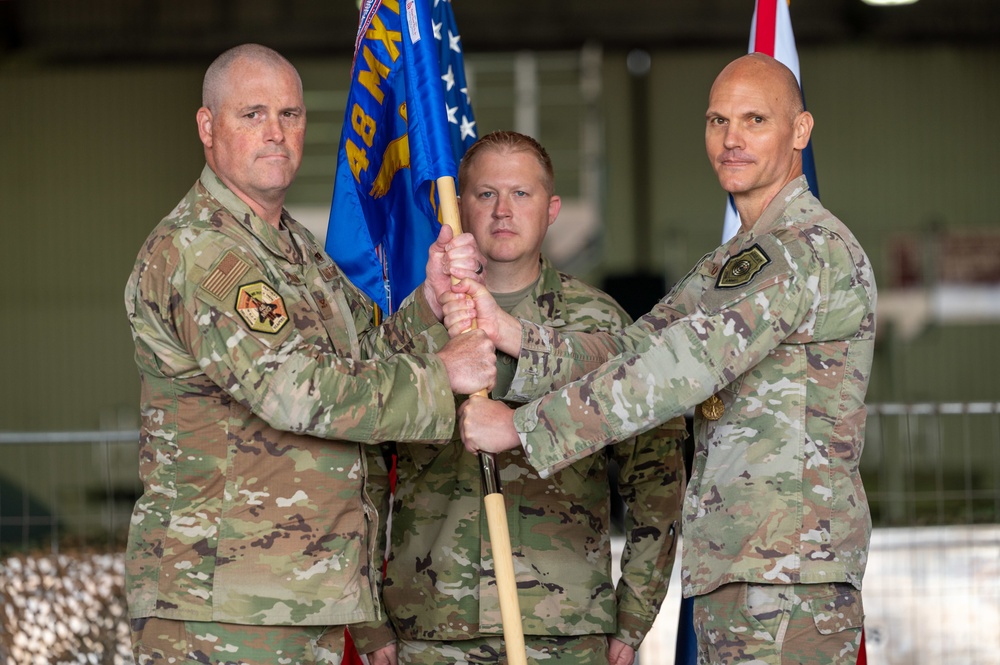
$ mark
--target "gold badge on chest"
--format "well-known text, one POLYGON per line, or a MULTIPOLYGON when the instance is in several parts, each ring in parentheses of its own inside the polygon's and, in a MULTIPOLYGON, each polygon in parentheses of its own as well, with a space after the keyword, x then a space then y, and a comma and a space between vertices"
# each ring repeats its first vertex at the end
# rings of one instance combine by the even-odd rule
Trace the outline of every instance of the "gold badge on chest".
POLYGON ((724 413, 725 409, 725 404, 717 395, 713 394, 700 405, 701 413, 707 420, 716 421, 720 419, 724 413))

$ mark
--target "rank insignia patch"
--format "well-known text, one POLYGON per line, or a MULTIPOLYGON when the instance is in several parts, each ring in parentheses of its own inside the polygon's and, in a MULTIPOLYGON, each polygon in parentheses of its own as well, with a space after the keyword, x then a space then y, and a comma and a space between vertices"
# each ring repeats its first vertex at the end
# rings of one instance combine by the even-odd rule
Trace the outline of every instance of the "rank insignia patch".
POLYGON ((278 333, 289 320, 282 297, 274 289, 264 282, 255 282, 239 287, 235 308, 251 330, 271 334, 278 333))
POLYGON ((722 268, 716 283, 716 288, 730 288, 739 287, 747 284, 770 262, 770 258, 766 255, 759 245, 755 244, 751 247, 730 258, 722 268))

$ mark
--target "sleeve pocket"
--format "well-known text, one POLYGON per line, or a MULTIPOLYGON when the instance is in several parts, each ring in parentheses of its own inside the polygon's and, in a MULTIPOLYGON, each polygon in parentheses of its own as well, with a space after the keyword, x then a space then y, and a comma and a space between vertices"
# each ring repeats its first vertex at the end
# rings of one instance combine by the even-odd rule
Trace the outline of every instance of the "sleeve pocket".
POLYGON ((704 293, 701 300, 701 306, 707 313, 712 314, 747 299, 757 292, 786 280, 793 271, 782 245, 772 236, 762 236, 752 247, 729 257, 723 264, 714 282, 704 293))

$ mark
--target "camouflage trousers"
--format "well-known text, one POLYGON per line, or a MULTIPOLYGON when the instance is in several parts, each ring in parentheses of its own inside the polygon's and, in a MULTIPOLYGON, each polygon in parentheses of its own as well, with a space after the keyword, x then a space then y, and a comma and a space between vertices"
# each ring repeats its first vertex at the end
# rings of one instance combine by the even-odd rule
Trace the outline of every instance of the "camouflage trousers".
MULTIPOLYGON (((397 645, 398 665, 507 665, 507 656, 502 636, 455 641, 420 641, 400 639, 397 645)), ((608 665, 608 640, 606 634, 575 636, 546 636, 524 635, 527 665, 608 665)))
POLYGON ((734 583, 723 586, 708 594, 695 597, 693 621, 698 644, 698 665, 713 665, 737 663, 745 665, 856 665, 864 616, 860 591, 846 583, 782 585, 734 583))
POLYGON ((344 648, 344 626, 261 626, 172 620, 149 617, 130 620, 132 642, 136 665, 276 665, 340 665, 344 648))

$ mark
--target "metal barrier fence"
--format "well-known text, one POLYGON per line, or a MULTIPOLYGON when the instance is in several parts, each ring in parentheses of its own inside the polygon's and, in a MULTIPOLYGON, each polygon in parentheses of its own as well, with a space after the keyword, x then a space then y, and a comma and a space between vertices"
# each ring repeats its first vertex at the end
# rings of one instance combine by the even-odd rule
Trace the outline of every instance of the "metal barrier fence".
MULTIPOLYGON (((951 404, 871 404, 862 469, 875 526, 865 592, 870 665, 1000 665, 1000 423, 1000 402, 951 404)), ((15 565, 26 571, 33 560, 48 559, 54 574, 88 574, 94 565, 74 566, 97 551, 121 552, 132 506, 139 493, 135 431, 63 433, 0 433, 0 579, 15 565)), ((667 604, 639 655, 642 665, 671 665, 679 584, 672 584, 667 604)), ((0 587, 0 622, 0 665, 21 665, 9 651, 17 624, 3 618, 18 613, 7 587, 0 587)), ((128 663, 127 653, 97 645, 102 654, 84 654, 81 661, 32 659, 31 663, 61 662, 128 663)), ((103 575, 114 577, 112 593, 120 593, 120 555, 115 566, 105 566, 103 575)), ((112 599, 105 604, 106 613, 120 617, 112 599)), ((31 638, 43 648, 55 636, 31 638)))
POLYGON ((870 406, 865 448, 861 468, 875 526, 897 526, 997 524, 1000 520, 1000 402, 963 403, 879 404, 870 406))
MULTIPOLYGON (((864 586, 868 665, 1000 665, 1000 403, 968 403, 960 404, 870 404, 862 466, 862 474, 873 515, 874 528, 864 586)), ((640 665, 673 665, 680 598, 679 572, 675 566, 668 595, 657 621, 639 651, 640 665)))
POLYGON ((1000 402, 927 404, 886 404, 871 406, 862 469, 875 524, 864 592, 869 663, 892 665, 1000 665, 1000 402))
POLYGON ((55 553, 67 545, 115 550, 124 540, 133 504, 141 492, 137 454, 138 430, 121 431, 95 431, 18 433, 0 432, 0 554, 12 551, 47 551, 55 553))

